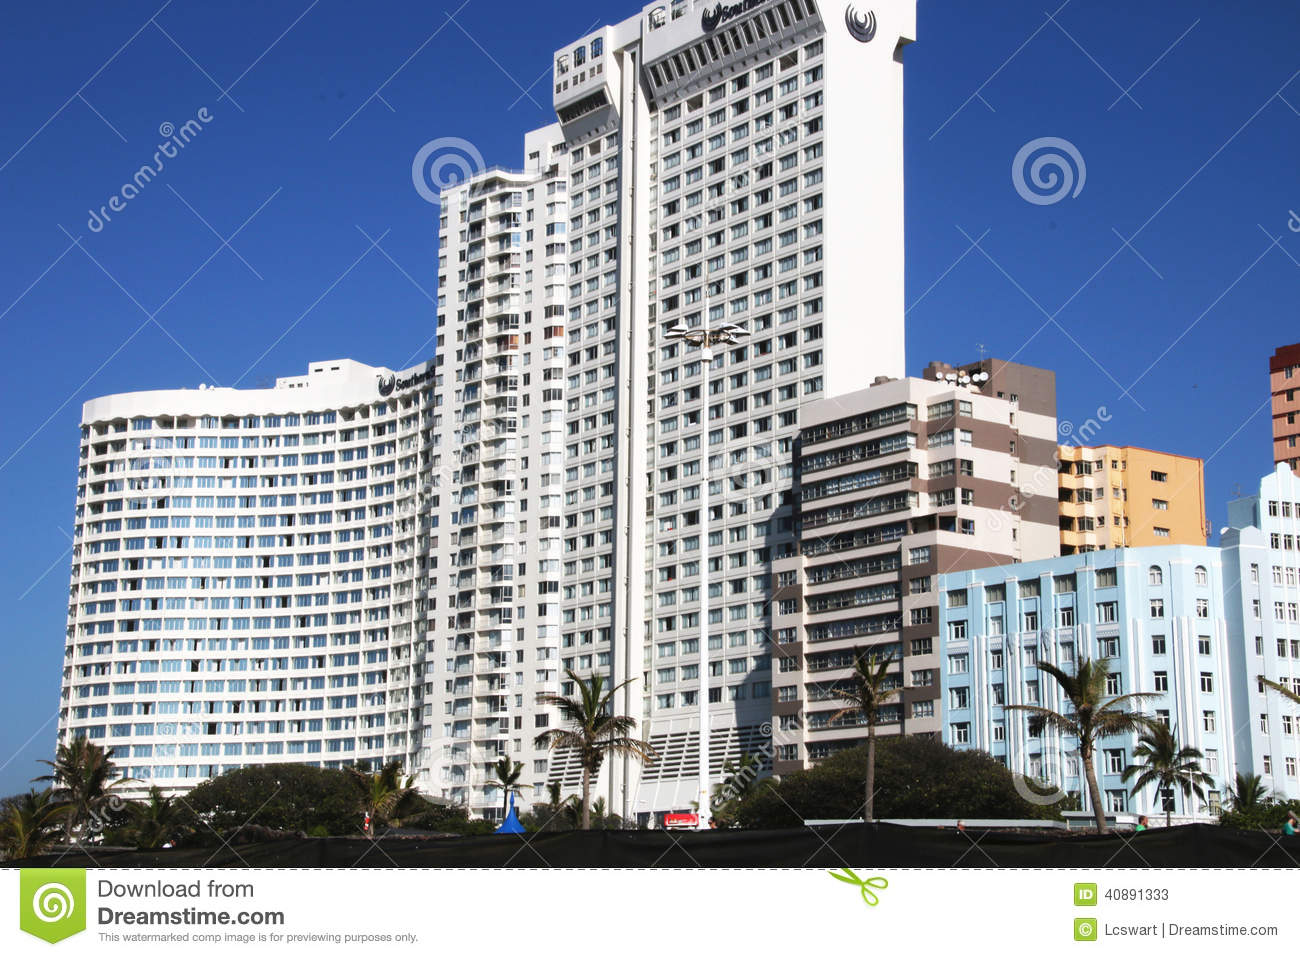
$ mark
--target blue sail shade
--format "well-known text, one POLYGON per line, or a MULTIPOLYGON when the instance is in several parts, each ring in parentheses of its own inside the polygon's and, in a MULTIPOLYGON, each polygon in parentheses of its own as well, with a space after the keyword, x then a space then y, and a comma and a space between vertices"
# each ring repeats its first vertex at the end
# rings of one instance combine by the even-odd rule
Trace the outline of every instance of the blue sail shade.
POLYGON ((509 796, 509 805, 508 812, 502 824, 496 829, 494 833, 499 834, 522 834, 526 832, 517 815, 515 807, 515 795, 512 791, 509 796))

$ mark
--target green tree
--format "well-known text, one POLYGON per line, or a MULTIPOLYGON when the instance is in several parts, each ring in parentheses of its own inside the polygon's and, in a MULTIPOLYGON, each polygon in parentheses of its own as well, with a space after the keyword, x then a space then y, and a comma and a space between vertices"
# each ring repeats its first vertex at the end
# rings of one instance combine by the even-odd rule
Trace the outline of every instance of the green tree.
POLYGON ((876 729, 879 724, 882 708, 901 693, 901 685, 887 672, 894 659, 860 647, 854 651, 854 659, 848 687, 838 686, 834 694, 848 705, 830 717, 832 723, 847 715, 860 715, 867 727, 865 783, 864 821, 869 824, 874 818, 875 782, 876 729))
POLYGON ((216 840, 216 835, 255 824, 275 830, 336 834, 356 834, 357 794, 347 774, 340 770, 318 768, 299 764, 275 764, 241 768, 202 782, 179 800, 196 815, 196 838, 205 842, 216 840))
POLYGON ((55 800, 51 788, 39 792, 34 790, 7 800, 0 816, 0 850, 6 860, 18 860, 40 855, 50 848, 63 826, 63 820, 69 813, 69 806, 55 800))
POLYGON ((115 790, 127 783, 127 779, 117 777, 111 754, 84 736, 77 736, 67 743, 58 746, 55 761, 41 761, 52 770, 32 780, 51 782, 54 800, 67 806, 68 810, 63 819, 65 838, 69 843, 104 810, 115 790))
POLYGON ((738 761, 726 760, 723 766, 723 780, 714 786, 712 798, 712 807, 711 816, 719 821, 719 825, 729 825, 732 821, 735 807, 751 795, 759 785, 763 772, 763 759, 761 755, 747 752, 738 761))
POLYGON ((1040 661, 1036 667, 1054 679, 1070 706, 1069 713, 1059 713, 1037 705, 1007 705, 1005 709, 1025 711, 1030 715, 1029 726, 1032 734, 1040 734, 1048 726, 1078 741, 1079 755, 1085 774, 1091 803, 1099 833, 1105 833, 1105 811, 1097 781, 1094 757, 1097 743, 1104 737, 1143 731, 1153 723, 1150 718, 1129 709, 1159 695, 1149 693, 1133 693, 1109 696, 1106 689, 1109 667, 1106 662, 1079 658, 1075 675, 1070 675, 1051 663, 1040 661))
POLYGON ((1220 827, 1233 828, 1250 831, 1281 831, 1289 815, 1294 813, 1300 816, 1300 801, 1294 800, 1283 801, 1272 797, 1268 797, 1251 806, 1244 807, 1240 810, 1235 809, 1227 810, 1220 816, 1220 827))
POLYGON ((1167 791, 1171 799, 1165 804, 1166 826, 1170 826, 1172 810, 1172 792, 1176 789, 1182 792, 1186 806, 1193 794, 1203 802, 1205 798, 1205 786, 1213 786, 1213 778, 1201 769, 1202 751, 1191 747, 1180 747, 1174 731, 1161 722, 1152 722, 1140 735, 1138 744, 1133 751, 1134 762, 1125 768, 1122 778, 1126 782, 1136 777, 1130 792, 1135 795, 1144 788, 1154 785, 1163 803, 1167 791))
POLYGON ((612 706, 613 696, 631 680, 625 681, 606 690, 603 675, 594 675, 586 681, 570 669, 565 673, 578 692, 576 696, 548 694, 539 697, 540 703, 557 707, 563 727, 549 729, 536 737, 536 746, 550 749, 567 748, 576 751, 582 767, 581 827, 585 830, 591 829, 591 786, 605 756, 630 756, 644 762, 652 761, 657 754, 647 742, 631 737, 636 727, 636 720, 631 716, 615 714, 612 706))
POLYGON ((1238 771, 1235 775, 1234 784, 1229 789, 1227 797, 1230 810, 1236 812, 1242 812, 1249 811, 1264 804, 1269 795, 1268 789, 1263 783, 1260 775, 1248 772, 1238 771))
POLYGON ((156 849, 179 840, 192 829, 192 813, 176 799, 166 796, 157 785, 151 786, 147 801, 129 803, 127 807, 129 817, 125 831, 140 849, 156 849))
POLYGON ((523 762, 517 762, 507 756, 502 756, 493 766, 493 772, 497 785, 503 792, 503 800, 502 817, 503 821, 508 811, 510 793, 522 794, 522 786, 519 782, 524 770, 523 762))
POLYGON ((400 804, 413 790, 413 777, 401 778, 402 766, 399 761, 393 760, 382 766, 378 771, 372 772, 367 768, 351 766, 344 769, 353 788, 357 810, 369 816, 371 824, 369 834, 374 837, 381 825, 387 825, 400 804))
MULTIPOLYGON (((877 743, 876 781, 880 791, 875 803, 877 818, 967 818, 1060 819, 1059 807, 1031 803, 1017 790, 1017 776, 984 751, 954 749, 938 740, 909 736, 882 736, 877 743)), ((797 828, 810 819, 832 820, 858 817, 862 802, 862 788, 867 760, 865 744, 834 753, 811 768, 782 775, 781 780, 765 779, 729 812, 729 818, 742 828, 797 828)))
POLYGON ((544 803, 534 802, 528 812, 520 816, 521 821, 527 829, 535 831, 549 831, 569 829, 578 825, 581 815, 577 812, 578 801, 575 795, 563 797, 560 782, 550 782, 546 785, 547 799, 544 803))

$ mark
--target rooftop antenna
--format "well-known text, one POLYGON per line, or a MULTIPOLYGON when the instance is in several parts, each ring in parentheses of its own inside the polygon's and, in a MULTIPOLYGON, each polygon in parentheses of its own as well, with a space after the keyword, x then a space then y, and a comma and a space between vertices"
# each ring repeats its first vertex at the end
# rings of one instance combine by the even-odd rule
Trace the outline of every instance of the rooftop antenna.
POLYGON ((977 347, 979 352, 981 364, 985 360, 986 348, 985 343, 977 343, 977 347))

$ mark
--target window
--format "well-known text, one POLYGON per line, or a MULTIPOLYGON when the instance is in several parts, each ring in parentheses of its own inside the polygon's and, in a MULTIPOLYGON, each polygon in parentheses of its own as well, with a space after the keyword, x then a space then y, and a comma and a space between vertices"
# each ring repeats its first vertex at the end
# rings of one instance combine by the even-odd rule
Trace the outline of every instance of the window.
POLYGON ((1163 599, 1150 599, 1150 618, 1164 618, 1164 604, 1163 599))
POLYGON ((1117 585, 1117 572, 1115 568, 1102 568, 1095 571, 1095 587, 1099 588, 1114 587, 1117 585))
POLYGON ((1119 640, 1116 636, 1099 639, 1100 656, 1103 658, 1117 658, 1119 655, 1119 640))
POLYGON ((970 740, 970 725, 968 722, 950 723, 950 739, 953 744, 968 744, 970 740))
POLYGON ((1125 753, 1123 749, 1106 749, 1105 754, 1106 774, 1122 774, 1126 766, 1125 753))
POLYGON ((949 655, 949 674, 965 674, 969 672, 969 656, 966 654, 949 655))
POLYGON ((1168 477, 1167 473, 1162 471, 1152 470, 1150 473, 1150 477, 1153 482, 1164 483, 1168 481, 1168 477))
POLYGON ((1207 636, 1198 636, 1198 652, 1200 655, 1207 656, 1211 655, 1211 639, 1207 636))
POLYGON ((1163 584, 1163 573, 1161 567, 1152 565, 1149 569, 1148 574, 1148 579, 1149 585, 1159 585, 1163 584))
POLYGON ((1197 566, 1194 573, 1195 583, 1200 586, 1208 585, 1208 574, 1207 569, 1203 566, 1197 566))
POLYGON ((1117 673, 1112 673, 1107 675, 1106 680, 1106 694, 1116 696, 1122 694, 1122 676, 1117 673))
POLYGON ((1214 687, 1213 675, 1208 672, 1200 672, 1200 690, 1204 693, 1213 693, 1214 687))
POLYGON ((969 688, 965 687, 956 687, 950 689, 950 697, 949 706, 953 709, 966 709, 969 705, 969 688))
POLYGON ((1152 635, 1152 655, 1163 655, 1167 654, 1166 636, 1162 635, 1152 635))
POLYGON ((1163 693, 1168 692, 1168 673, 1165 671, 1156 671, 1154 674, 1154 691, 1158 693, 1163 693))
POLYGON ((954 641, 959 640, 965 640, 967 637, 967 621, 955 621, 949 623, 949 639, 954 641))
POLYGON ((1212 710, 1205 710, 1202 714, 1202 718, 1203 730, 1208 733, 1215 733, 1217 723, 1216 712, 1212 710))
POLYGON ((1126 792, 1122 789, 1117 790, 1107 790, 1106 795, 1107 813, 1121 813, 1125 812, 1126 792))
POLYGON ((1196 601, 1196 617, 1200 619, 1209 619, 1209 608, 1208 599, 1198 598, 1196 601))
POLYGON ((1118 621, 1118 603, 1114 601, 1097 603, 1096 608, 1097 617, 1096 619, 1099 624, 1114 623, 1118 621))

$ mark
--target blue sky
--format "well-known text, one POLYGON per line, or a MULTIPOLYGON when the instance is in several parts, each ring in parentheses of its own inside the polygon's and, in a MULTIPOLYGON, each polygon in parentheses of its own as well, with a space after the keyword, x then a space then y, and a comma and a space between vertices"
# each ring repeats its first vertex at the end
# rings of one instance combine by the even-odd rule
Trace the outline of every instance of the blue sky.
MULTIPOLYGON (((81 402, 98 394, 209 383, 257 385, 335 356, 397 366, 432 354, 437 212, 412 187, 411 159, 430 139, 462 136, 491 164, 520 165, 524 130, 549 123, 549 53, 593 26, 635 13, 633 3, 574 0, 561 5, 480 0, 431 5, 377 0, 363 8, 333 0, 233 0, 220 4, 123 0, 112 4, 15 5, 0 41, 0 343, 8 360, 0 434, 0 596, 4 601, 0 794, 20 790, 52 749, 66 603, 81 402), (205 107, 212 121, 98 232, 86 222, 155 153, 163 124, 181 125, 205 107)), ((1061 420, 1109 417, 1098 439, 1206 457, 1208 513, 1218 527, 1235 486, 1247 489, 1270 467, 1266 359, 1276 345, 1299 340, 1300 238, 1287 221, 1300 206, 1300 7, 1281 0, 1150 2, 920 0, 918 41, 906 51, 908 365, 915 374, 932 358, 967 362, 980 351, 1056 370, 1061 420), (1087 167, 1082 190, 1049 206, 1026 202, 1012 183, 1012 161, 1024 144, 1046 136, 1068 140, 1087 167)))

